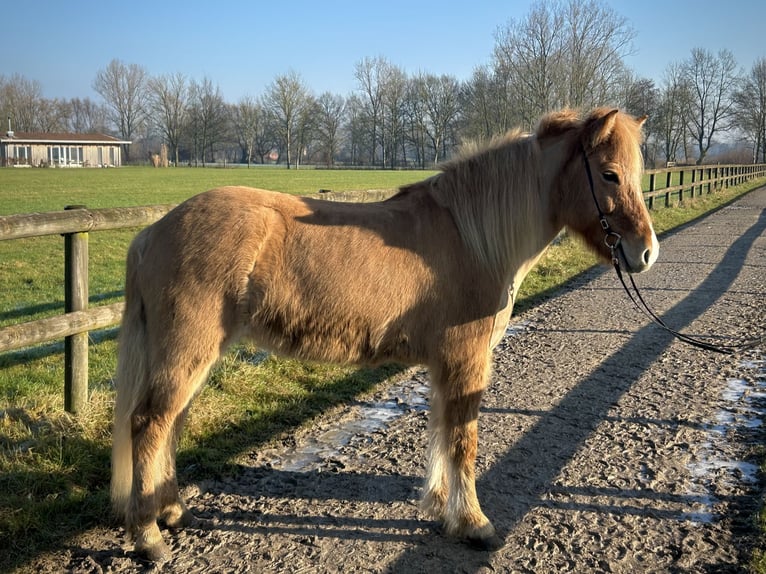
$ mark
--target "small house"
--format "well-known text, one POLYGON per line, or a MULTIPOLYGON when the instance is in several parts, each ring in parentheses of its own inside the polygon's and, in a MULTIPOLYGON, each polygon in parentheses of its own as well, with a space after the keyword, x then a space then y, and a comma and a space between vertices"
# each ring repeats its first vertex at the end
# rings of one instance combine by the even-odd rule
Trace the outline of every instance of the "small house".
POLYGON ((132 143, 111 136, 100 134, 49 133, 35 132, 14 132, 9 130, 0 140, 0 166, 49 167, 116 167, 122 165, 121 146, 132 143))

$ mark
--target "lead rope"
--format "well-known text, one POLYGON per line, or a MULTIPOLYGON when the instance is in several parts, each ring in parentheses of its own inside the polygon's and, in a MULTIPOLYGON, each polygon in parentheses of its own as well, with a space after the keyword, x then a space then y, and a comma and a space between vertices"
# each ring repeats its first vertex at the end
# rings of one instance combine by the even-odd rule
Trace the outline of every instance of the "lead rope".
POLYGON ((624 278, 620 265, 617 249, 622 250, 620 235, 612 230, 599 204, 596 196, 592 174, 585 149, 581 147, 589 185, 596 208, 598 212, 600 224, 606 235, 604 240, 611 253, 612 264, 624 289, 636 308, 665 330, 684 343, 709 351, 729 355, 752 349, 762 344, 766 338, 766 336, 731 345, 722 344, 716 345, 677 331, 668 326, 647 304, 634 281, 633 277, 629 274, 630 283, 635 293, 635 297, 624 278))

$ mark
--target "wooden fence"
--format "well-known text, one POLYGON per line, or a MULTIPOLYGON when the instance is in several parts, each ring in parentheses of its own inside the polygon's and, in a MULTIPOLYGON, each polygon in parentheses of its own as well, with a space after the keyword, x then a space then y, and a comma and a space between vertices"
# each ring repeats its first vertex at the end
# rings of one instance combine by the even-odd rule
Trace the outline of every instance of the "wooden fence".
MULTIPOLYGON (((88 232, 139 227, 153 223, 170 210, 172 205, 89 210, 83 206, 71 206, 62 211, 42 213, 0 216, 0 241, 48 235, 63 235, 65 255, 65 314, 14 325, 0 329, 0 353, 26 347, 53 340, 65 338, 65 408, 68 412, 77 413, 84 411, 88 400, 88 332, 119 324, 124 308, 123 302, 88 308, 88 232)), ((673 203, 755 179, 766 177, 766 164, 749 165, 687 166, 645 171, 649 179, 648 190, 643 193, 650 208, 655 207, 659 198, 666 207, 673 203)), ((317 196, 330 200, 349 201, 360 200, 361 195, 324 193, 317 196)), ((363 199, 384 199, 386 194, 375 193, 363 199)))
POLYGON ((649 208, 654 208, 657 198, 661 199, 665 207, 671 206, 674 199, 681 203, 687 198, 691 198, 759 178, 766 177, 766 164, 751 164, 745 165, 682 166, 669 168, 646 170, 645 175, 649 177, 648 187, 644 192, 644 196, 649 208))
POLYGON ((79 413, 86 408, 88 398, 88 332, 118 324, 121 319, 124 308, 123 302, 88 309, 89 290, 88 285, 88 232, 145 226, 157 220, 171 209, 172 205, 89 210, 82 206, 68 206, 64 211, 4 216, 0 218, 0 240, 6 240, 60 234, 64 236, 65 282, 65 314, 14 325, 0 329, 0 352, 22 348, 63 337, 65 341, 65 408, 68 412, 79 413))

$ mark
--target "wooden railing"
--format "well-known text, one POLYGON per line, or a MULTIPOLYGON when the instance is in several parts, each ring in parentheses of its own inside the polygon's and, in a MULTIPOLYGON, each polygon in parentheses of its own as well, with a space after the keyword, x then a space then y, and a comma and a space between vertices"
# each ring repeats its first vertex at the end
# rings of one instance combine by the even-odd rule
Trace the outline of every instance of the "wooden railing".
POLYGON ((750 164, 746 165, 720 165, 680 166, 658 169, 646 170, 645 174, 649 179, 648 187, 643 193, 648 206, 654 208, 659 198, 665 207, 671 206, 674 199, 681 203, 686 199, 709 193, 751 180, 766 177, 766 164, 750 164))
MULTIPOLYGON (((65 339, 65 410, 74 413, 83 412, 87 405, 88 387, 88 332, 116 325, 120 322, 124 308, 123 302, 88 308, 88 232, 139 227, 153 223, 170 210, 173 205, 100 209, 91 210, 81 206, 72 206, 62 211, 42 213, 0 216, 0 241, 59 234, 64 236, 65 261, 65 314, 0 328, 0 352, 15 350, 52 340, 65 339)), ((643 193, 649 207, 654 207, 659 197, 667 207, 675 201, 682 202, 686 199, 766 176, 766 164, 752 165, 692 166, 648 170, 649 189, 643 193)), ((323 198, 344 201, 359 200, 351 194, 320 194, 323 198)), ((379 193, 372 198, 378 200, 386 198, 379 193)))
POLYGON ((0 217, 0 240, 7 240, 58 234, 64 235, 65 265, 65 314, 14 325, 0 329, 0 353, 21 348, 64 337, 65 342, 65 408, 68 412, 79 413, 86 409, 88 393, 88 332, 118 324, 121 319, 124 308, 123 302, 88 309, 89 290, 88 285, 88 232, 145 226, 157 220, 171 209, 172 205, 89 210, 81 206, 70 206, 63 211, 5 216, 0 217))

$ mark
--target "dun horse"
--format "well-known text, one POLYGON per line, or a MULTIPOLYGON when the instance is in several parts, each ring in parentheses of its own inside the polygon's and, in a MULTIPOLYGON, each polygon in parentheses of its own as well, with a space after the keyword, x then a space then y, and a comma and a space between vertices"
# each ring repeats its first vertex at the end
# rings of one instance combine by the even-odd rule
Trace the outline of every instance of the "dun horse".
POLYGON ((474 467, 477 450, 477 421, 481 396, 488 383, 491 351, 505 330, 519 285, 548 245, 565 226, 605 259, 618 255, 622 268, 635 273, 648 269, 658 256, 658 245, 641 193, 642 160, 639 149, 642 121, 614 110, 598 109, 583 117, 569 110, 545 116, 532 136, 512 133, 481 150, 445 165, 436 176, 403 188, 390 200, 373 204, 335 203, 240 187, 219 188, 193 197, 138 234, 128 253, 126 287, 126 310, 120 335, 114 428, 112 498, 140 554, 157 561, 169 555, 157 522, 176 528, 194 523, 194 516, 179 497, 174 455, 187 411, 214 363, 231 343, 245 336, 272 352, 309 360, 371 364, 388 361, 429 366, 431 382, 428 468, 421 505, 427 514, 442 521, 447 533, 491 550, 502 544, 476 498, 474 467), (600 210, 606 215, 612 246, 618 233, 621 249, 611 249, 600 220, 600 210))

